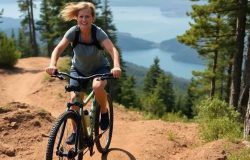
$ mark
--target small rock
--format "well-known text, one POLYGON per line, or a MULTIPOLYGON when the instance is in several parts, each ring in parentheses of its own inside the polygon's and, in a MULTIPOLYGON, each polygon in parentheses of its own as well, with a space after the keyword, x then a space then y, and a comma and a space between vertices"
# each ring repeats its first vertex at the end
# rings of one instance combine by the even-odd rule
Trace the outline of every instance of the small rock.
POLYGON ((42 133, 42 137, 49 137, 49 135, 47 134, 42 133))
POLYGON ((0 155, 1 153, 6 155, 10 157, 14 157, 16 155, 16 151, 15 148, 5 144, 1 144, 0 142, 0 155))
POLYGON ((10 127, 15 128, 17 128, 18 127, 17 122, 11 122, 10 125, 10 127))
POLYGON ((15 149, 11 148, 11 150, 9 147, 9 149, 5 151, 5 154, 8 156, 13 157, 17 154, 16 153, 15 149))
POLYGON ((33 121, 33 125, 36 127, 41 127, 41 123, 39 121, 35 121, 34 123, 33 121))

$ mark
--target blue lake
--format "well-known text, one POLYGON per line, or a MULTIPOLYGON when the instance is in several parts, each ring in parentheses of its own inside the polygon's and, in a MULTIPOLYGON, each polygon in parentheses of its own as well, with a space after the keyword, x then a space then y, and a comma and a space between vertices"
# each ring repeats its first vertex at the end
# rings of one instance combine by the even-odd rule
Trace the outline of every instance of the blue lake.
MULTIPOLYGON (((126 32, 131 34, 132 36, 159 43, 159 42, 173 38, 184 33, 189 27, 190 18, 185 16, 177 17, 167 17, 163 15, 159 8, 155 7, 111 7, 113 14, 114 22, 119 32, 126 32)), ((152 49, 150 50, 128 51, 122 51, 122 55, 124 60, 130 62, 146 67, 150 67, 153 63, 154 58, 157 56, 160 60, 160 67, 166 71, 170 72, 176 76, 188 79, 192 78, 192 70, 202 70, 206 67, 200 65, 185 63, 173 60, 171 57, 174 53, 170 53, 164 52, 158 49, 152 49)))

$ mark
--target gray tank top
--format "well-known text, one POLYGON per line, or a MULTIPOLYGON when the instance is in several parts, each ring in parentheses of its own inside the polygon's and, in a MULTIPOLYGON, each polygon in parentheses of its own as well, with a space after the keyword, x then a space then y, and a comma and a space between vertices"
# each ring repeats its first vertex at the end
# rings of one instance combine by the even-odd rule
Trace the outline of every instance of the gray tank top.
MULTIPOLYGON (((73 67, 83 74, 83 75, 88 76, 92 74, 97 70, 101 68, 109 65, 108 61, 104 54, 104 50, 100 50, 94 45, 83 45, 78 43, 73 50, 74 54, 73 52, 74 55, 72 59, 72 66, 70 67, 73 67)), ((64 37, 72 43, 74 42, 75 36, 76 26, 72 26, 65 34, 64 37)), ((107 35, 101 28, 97 27, 96 36, 97 39, 100 43, 109 37, 107 35)), ((83 41, 80 35, 79 38, 79 42, 83 42, 83 41)), ((91 37, 91 43, 93 40, 91 35, 91 37)))

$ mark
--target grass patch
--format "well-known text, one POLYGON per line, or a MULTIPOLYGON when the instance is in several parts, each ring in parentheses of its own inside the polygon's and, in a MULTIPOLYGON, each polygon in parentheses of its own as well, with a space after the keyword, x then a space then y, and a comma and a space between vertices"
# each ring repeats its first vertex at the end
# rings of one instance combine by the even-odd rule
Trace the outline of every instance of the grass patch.
MULTIPOLYGON (((67 56, 63 57, 62 57, 59 59, 57 67, 59 71, 69 73, 71 64, 71 57, 67 56)), ((52 80, 56 79, 47 74, 45 74, 43 78, 43 80, 44 82, 49 81, 54 81, 52 80)))
POLYGON ((43 82, 52 81, 55 79, 48 74, 46 72, 43 77, 43 81, 42 79, 43 82))
POLYGON ((64 72, 65 72, 69 73, 71 64, 71 57, 67 56, 63 57, 61 57, 58 62, 58 66, 57 66, 59 71, 64 72))
POLYGON ((167 135, 167 139, 170 141, 175 141, 176 139, 176 134, 174 132, 170 131, 168 131, 167 135))
POLYGON ((162 116, 159 116, 155 114, 148 112, 138 111, 142 113, 143 117, 147 120, 153 120, 158 119, 156 120, 160 119, 164 121, 171 122, 188 122, 190 121, 187 117, 182 115, 179 113, 166 113, 162 116))
POLYGON ((172 122, 188 122, 189 121, 187 117, 182 115, 179 113, 165 113, 161 118, 162 120, 172 122))
POLYGON ((232 153, 228 158, 228 160, 250 160, 250 149, 248 148, 246 149, 244 149, 236 153, 232 153))

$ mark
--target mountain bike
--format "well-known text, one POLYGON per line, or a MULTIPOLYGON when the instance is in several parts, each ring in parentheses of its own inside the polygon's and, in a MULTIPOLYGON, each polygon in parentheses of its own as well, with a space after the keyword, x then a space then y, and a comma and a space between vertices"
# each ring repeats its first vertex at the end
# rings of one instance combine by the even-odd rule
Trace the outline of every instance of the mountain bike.
MULTIPOLYGON (((99 127, 99 123, 101 116, 100 107, 95 98, 93 90, 86 96, 85 100, 77 101, 72 103, 68 102, 67 105, 67 110, 61 114, 54 124, 51 131, 48 142, 46 154, 46 160, 59 159, 78 160, 82 160, 84 155, 89 151, 91 157, 94 153, 93 148, 95 143, 97 150, 101 153, 105 153, 107 152, 111 142, 113 127, 113 107, 111 98, 108 93, 107 100, 107 105, 109 117, 109 125, 107 129, 103 132, 99 127), (66 140, 73 131, 76 133, 75 143, 72 145, 67 145, 66 140), (77 106, 80 108, 79 111, 72 110, 70 106, 77 106), (88 104, 92 99, 91 107, 87 108, 88 104), (73 122, 75 127, 73 130, 73 122)), ((87 77, 73 77, 66 73, 62 72, 58 72, 52 77, 56 77, 64 81, 67 78, 71 78, 80 82, 83 80, 98 78, 98 80, 102 80, 113 79, 112 73, 102 74, 98 74, 87 77)), ((73 87, 66 84, 65 89, 66 92, 72 92, 70 91, 78 92, 80 88, 73 87)))

